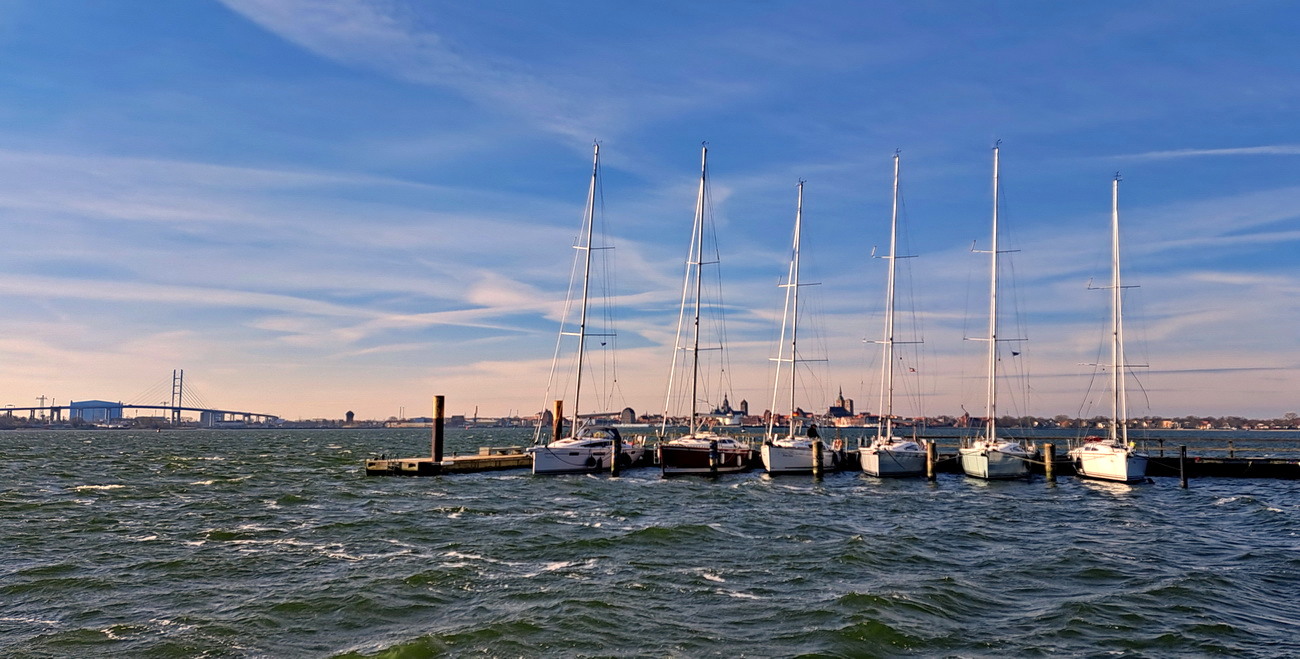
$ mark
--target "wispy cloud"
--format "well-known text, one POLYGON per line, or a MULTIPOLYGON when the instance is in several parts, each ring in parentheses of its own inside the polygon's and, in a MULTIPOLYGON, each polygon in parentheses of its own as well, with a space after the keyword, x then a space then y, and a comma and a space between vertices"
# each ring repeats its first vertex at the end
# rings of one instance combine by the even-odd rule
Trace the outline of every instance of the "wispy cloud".
POLYGON ((1149 160, 1161 160, 1187 158, 1230 156, 1285 156, 1300 155, 1300 145, 1285 144, 1279 145, 1210 149, 1187 149, 1156 151, 1116 156, 1120 159, 1140 161, 1149 160))
POLYGON ((626 111, 621 102, 575 93, 548 79, 524 73, 524 64, 498 59, 492 62, 466 55, 446 38, 424 26, 395 3, 378 0, 345 1, 281 0, 221 0, 226 6, 269 31, 321 57, 416 84, 453 89, 488 110, 526 118, 551 131, 578 139, 589 139, 595 134, 606 135, 616 132, 626 111))

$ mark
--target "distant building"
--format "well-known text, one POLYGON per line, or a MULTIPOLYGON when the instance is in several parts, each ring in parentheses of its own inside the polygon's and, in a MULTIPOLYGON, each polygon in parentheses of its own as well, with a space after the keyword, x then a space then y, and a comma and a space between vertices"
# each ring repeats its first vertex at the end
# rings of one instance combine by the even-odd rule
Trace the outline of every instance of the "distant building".
POLYGON ((728 397, 724 393, 724 399, 722 405, 715 409, 707 415, 703 415, 706 419, 711 420, 718 425, 723 425, 728 426, 741 424, 744 415, 740 412, 733 409, 728 401, 728 397))
POLYGON ((827 416, 833 418, 852 417, 855 415, 854 410, 854 402, 850 399, 846 400, 843 395, 842 388, 840 388, 838 397, 833 405, 828 408, 827 416))
POLYGON ((123 418, 123 404, 119 402, 113 402, 96 400, 71 402, 68 406, 70 419, 76 418, 93 423, 106 422, 110 420, 123 418))
POLYGON ((220 412, 215 412, 205 411, 200 413, 200 426, 209 428, 214 427, 225 422, 225 414, 220 412))

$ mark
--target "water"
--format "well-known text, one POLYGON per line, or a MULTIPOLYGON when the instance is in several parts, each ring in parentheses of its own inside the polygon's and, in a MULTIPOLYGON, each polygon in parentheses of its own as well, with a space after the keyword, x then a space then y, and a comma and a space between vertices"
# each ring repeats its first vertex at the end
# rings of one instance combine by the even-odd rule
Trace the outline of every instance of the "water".
MULTIPOLYGON (((879 481, 854 473, 772 479, 758 472, 710 479, 661 479, 654 469, 631 470, 618 480, 603 476, 535 477, 523 470, 432 478, 365 477, 361 460, 373 453, 412 455, 428 451, 428 431, 352 431, 0 432, 0 655, 8 657, 563 656, 663 656, 1300 655, 1294 624, 1300 617, 1300 481, 1198 479, 1185 491, 1172 478, 1134 487, 1073 480, 991 483, 942 474, 938 480, 879 481)), ((526 431, 450 431, 450 449, 524 442, 526 431)))

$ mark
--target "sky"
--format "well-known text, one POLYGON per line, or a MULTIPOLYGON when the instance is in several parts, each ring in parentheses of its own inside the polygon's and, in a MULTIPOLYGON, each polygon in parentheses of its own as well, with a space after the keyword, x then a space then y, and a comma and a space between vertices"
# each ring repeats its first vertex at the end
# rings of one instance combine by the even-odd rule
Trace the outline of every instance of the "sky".
POLYGON ((902 239, 899 322, 908 329, 906 414, 979 414, 985 408, 985 347, 988 281, 990 239, 992 147, 1000 139, 1003 241, 1004 327, 1003 372, 1026 375, 1008 387, 1002 412, 1046 416, 1106 413, 1094 378, 1109 312, 1108 283, 1111 182, 1119 171, 1128 350, 1133 369, 1131 414, 1275 417, 1300 409, 1300 268, 1299 6, 1286 1, 1120 3, 771 1, 669 2, 333 0, 191 0, 155 3, 4 0, 0 19, 0 406, 99 399, 148 404, 181 368, 189 391, 213 406, 300 419, 428 415, 433 395, 446 395, 448 414, 530 414, 543 408, 590 177, 592 143, 601 143, 601 208, 615 295, 618 372, 609 406, 663 411, 696 196, 701 142, 707 142, 730 377, 727 394, 758 412, 770 406, 798 180, 805 180, 801 266, 807 289, 808 408, 823 409, 840 389, 863 410, 878 410, 881 322, 889 235, 893 155, 901 151, 902 239))

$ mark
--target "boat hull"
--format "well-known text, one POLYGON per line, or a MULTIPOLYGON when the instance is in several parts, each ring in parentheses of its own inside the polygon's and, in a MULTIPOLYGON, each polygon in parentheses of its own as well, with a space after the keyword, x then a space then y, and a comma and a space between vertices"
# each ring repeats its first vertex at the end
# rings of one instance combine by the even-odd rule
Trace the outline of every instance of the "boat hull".
POLYGON ((890 445, 873 445, 859 449, 859 461, 862 471, 872 476, 881 477, 908 477, 919 476, 925 474, 926 458, 925 452, 918 444, 907 442, 917 448, 903 447, 894 447, 890 445))
POLYGON ((660 445, 658 450, 660 463, 663 475, 730 473, 743 471, 749 468, 750 448, 734 445, 717 447, 716 452, 717 463, 715 468, 711 458, 713 451, 708 445, 676 445, 666 443, 660 445))
POLYGON ((1148 457, 1124 447, 1107 444, 1101 445, 1089 445, 1071 450, 1069 455, 1078 476, 1091 479, 1131 483, 1145 480, 1148 457))
MULTIPOLYGON (((765 443, 761 448, 760 452, 763 465, 767 472, 773 474, 811 474, 813 470, 813 449, 810 442, 776 442, 774 443, 765 443)), ((829 447, 824 447, 822 452, 821 469, 827 471, 838 469, 840 460, 838 452, 829 447)))
POLYGON ((959 448, 959 454, 962 470, 966 475, 981 479, 999 480, 1023 478, 1028 477, 1028 464, 1026 460, 1029 456, 1017 443, 993 443, 977 442, 974 446, 959 448))
MULTIPOLYGON (((532 473, 537 474, 554 474, 597 473, 610 470, 610 458, 613 449, 607 447, 597 448, 580 447, 554 448, 547 446, 527 448, 532 457, 532 473)), ((623 467, 631 466, 642 460, 644 449, 638 446, 625 446, 621 453, 621 463, 623 467)))

